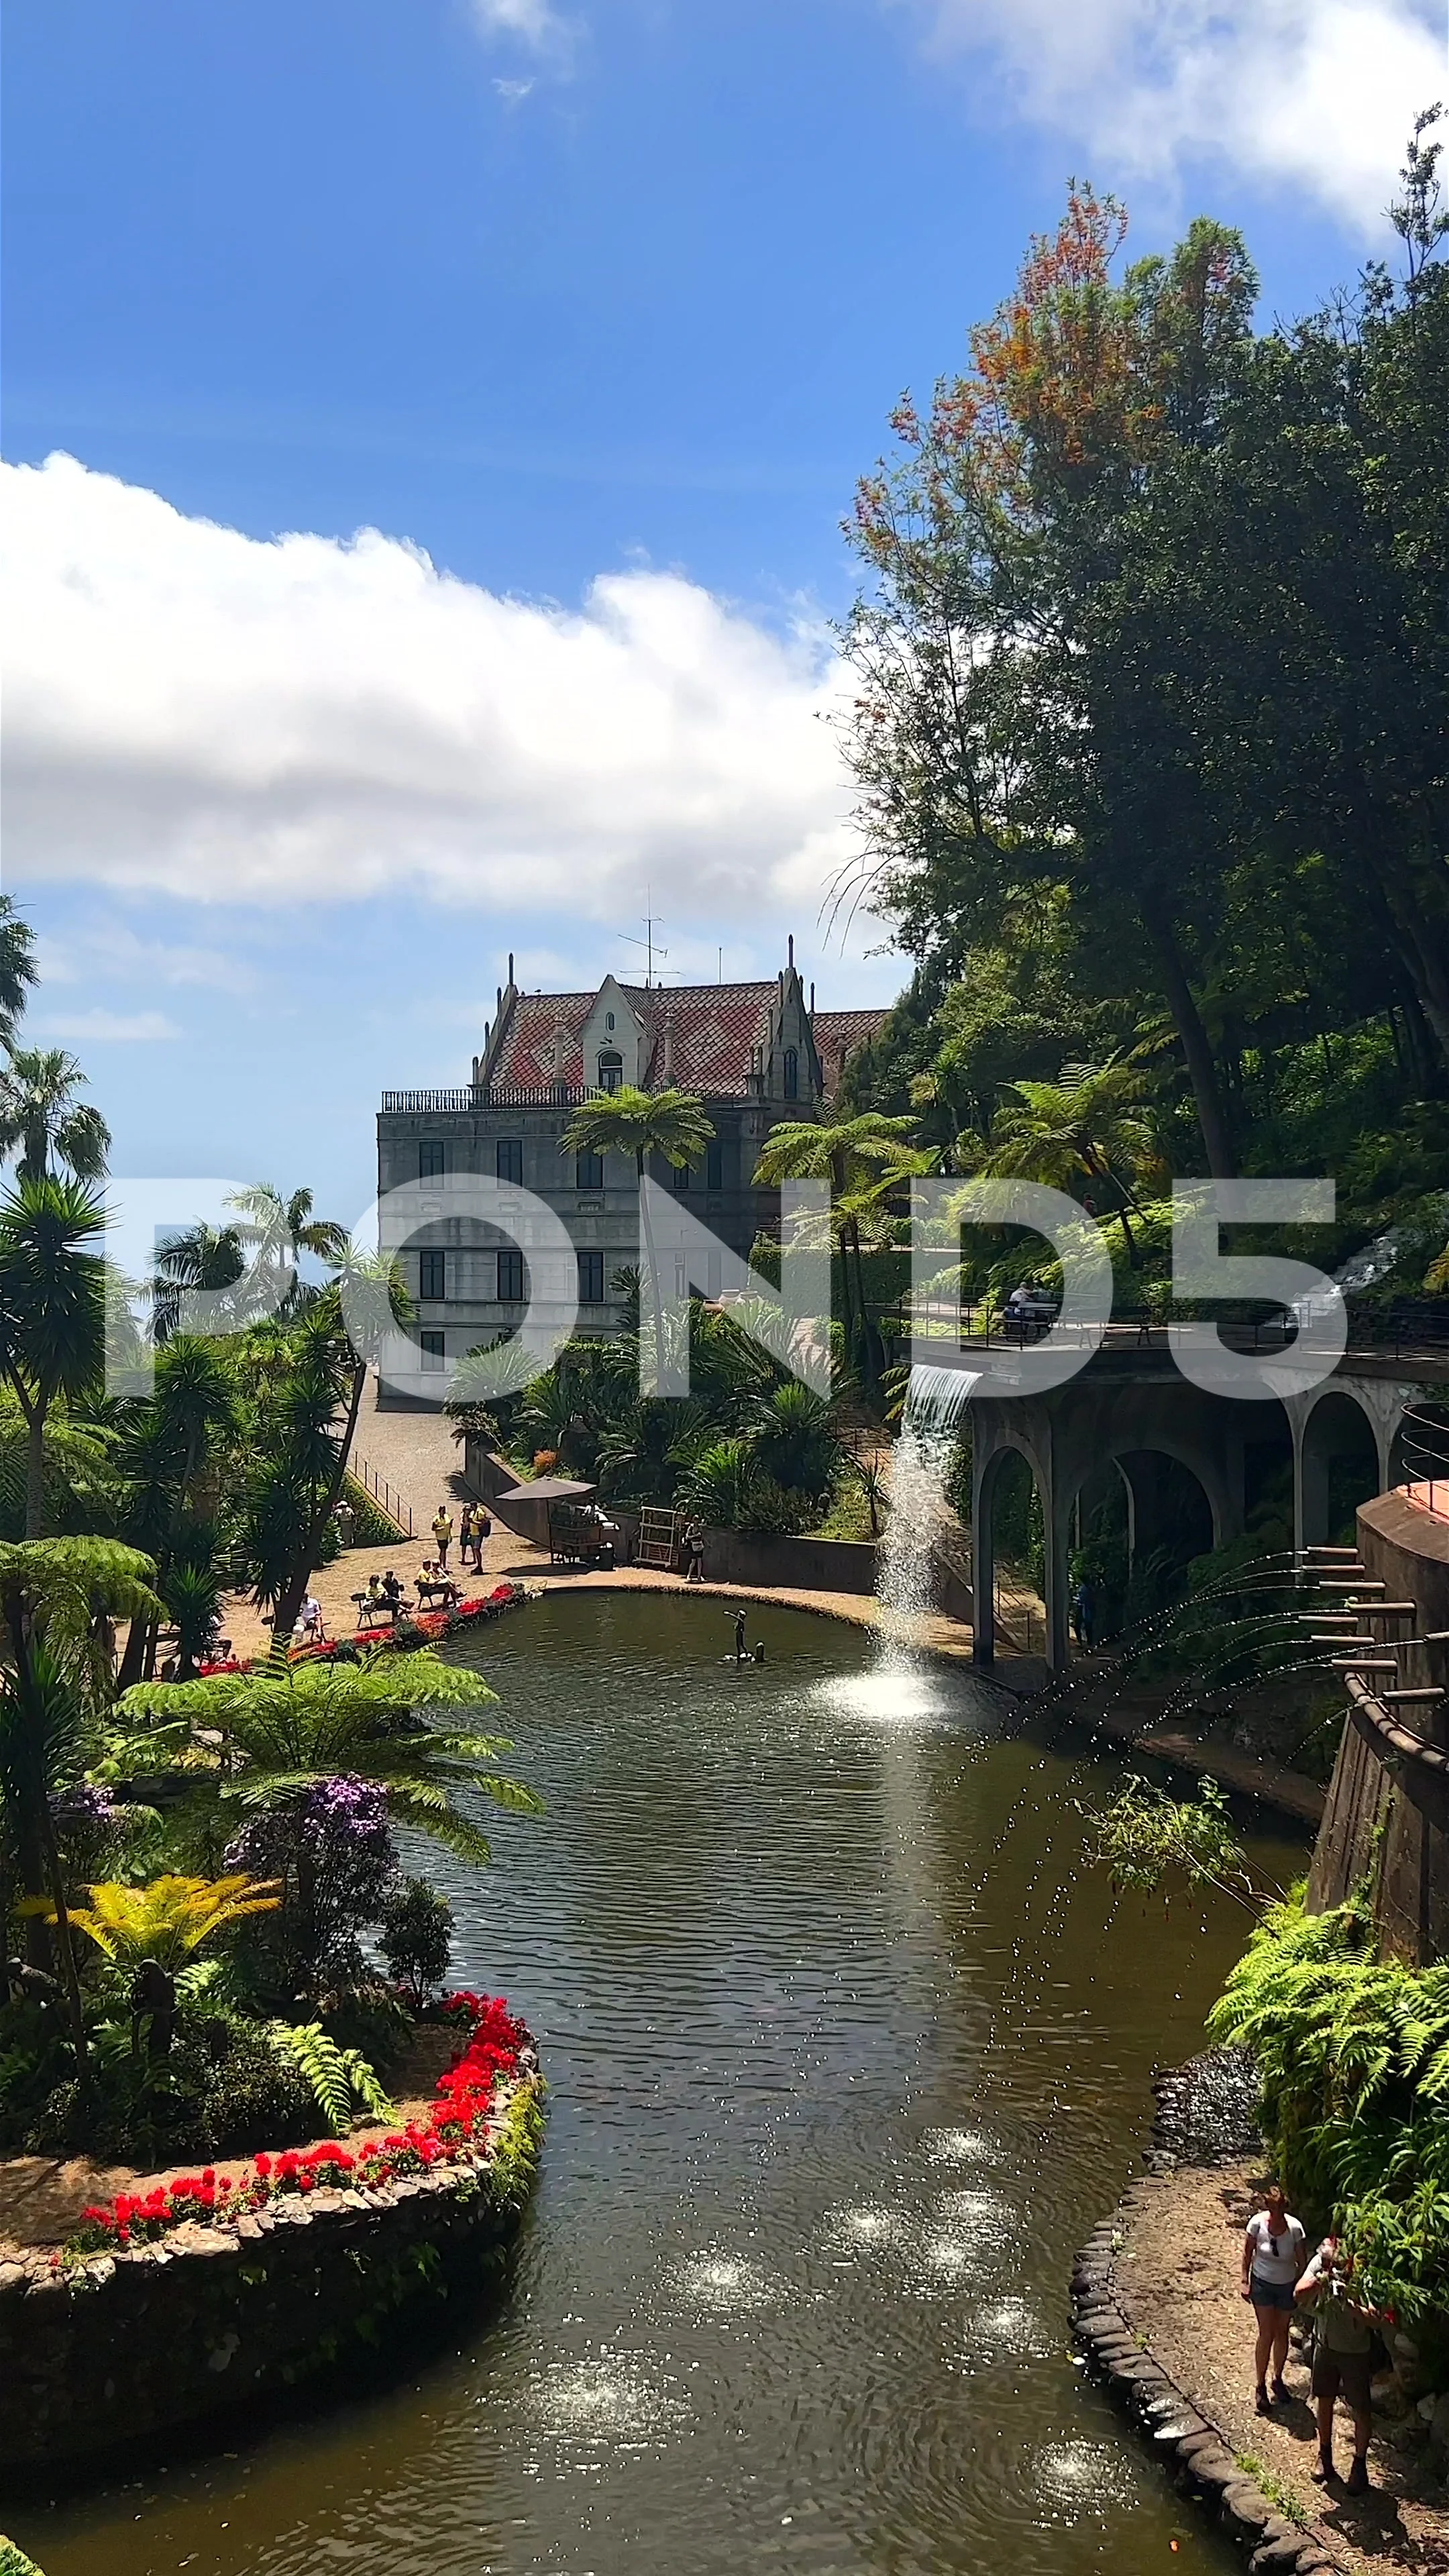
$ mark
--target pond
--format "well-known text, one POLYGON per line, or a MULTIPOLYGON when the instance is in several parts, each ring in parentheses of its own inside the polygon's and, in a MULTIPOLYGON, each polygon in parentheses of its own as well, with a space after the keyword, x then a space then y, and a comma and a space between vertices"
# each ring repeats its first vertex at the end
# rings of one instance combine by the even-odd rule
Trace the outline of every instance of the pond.
MULTIPOLYGON (((750 1612, 768 1660, 736 1670, 723 1602, 594 1593, 551 1597, 467 1648, 497 1688, 517 1770, 548 1798, 547 1820, 502 1819, 486 1879, 431 1861, 459 1912, 457 1981, 505 1992, 537 2029, 554 2093, 543 2175, 505 2309, 383 2387, 225 2442, 224 2455, 173 2461, 138 2482, 10 2520, 50 2576, 316 2576, 626 2576, 734 2576, 746 2566, 819 2576, 1205 2575, 1232 2562, 1072 2363, 1064 2325, 1071 2256, 1138 2166, 1154 2064, 1188 2055, 1245 1927, 1226 1903, 1114 1904, 1104 1879, 1081 1869, 1081 1800, 1102 1795, 1118 1768, 1029 1731, 1010 1702, 956 1667, 880 1668, 864 1634, 776 1608, 750 1612)), ((1267 1865, 1287 1875, 1297 1852, 1264 1843, 1267 1865)))

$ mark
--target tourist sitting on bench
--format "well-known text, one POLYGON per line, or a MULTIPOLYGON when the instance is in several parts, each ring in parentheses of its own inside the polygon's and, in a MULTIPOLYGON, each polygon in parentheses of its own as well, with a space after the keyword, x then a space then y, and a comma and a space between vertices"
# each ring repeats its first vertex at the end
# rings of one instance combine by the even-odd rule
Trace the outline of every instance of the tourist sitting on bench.
POLYGON ((460 1597, 458 1584, 439 1566, 435 1567, 432 1561, 426 1561, 417 1578, 415 1587, 420 1605, 428 1606, 439 1599, 445 1607, 452 1607, 460 1597))
POLYGON ((359 1629, 376 1625, 395 1618, 396 1612, 380 1577, 375 1573, 369 1576, 366 1589, 351 1596, 357 1606, 357 1625, 359 1629))

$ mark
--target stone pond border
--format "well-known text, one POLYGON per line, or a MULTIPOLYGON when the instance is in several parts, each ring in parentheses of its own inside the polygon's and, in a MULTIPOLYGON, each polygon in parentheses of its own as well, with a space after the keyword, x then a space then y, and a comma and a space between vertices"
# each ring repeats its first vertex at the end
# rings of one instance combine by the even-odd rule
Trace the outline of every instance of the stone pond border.
POLYGON ((531 2045, 495 2092, 488 2145, 429 2170, 366 2188, 314 2189, 211 2223, 187 2220, 156 2241, 56 2265, 46 2252, 0 2264, 0 2476, 32 2483, 50 2469, 118 2453, 165 2431, 284 2390, 321 2371, 364 2371, 386 2336, 498 2277, 533 2187, 542 2137, 544 2087, 531 2045))
MULTIPOLYGON (((1128 2187, 1112 2216, 1097 2227, 1078 2254, 1071 2275, 1071 2315, 1074 2334, 1110 2395, 1134 2417, 1177 2488, 1215 2517, 1229 2538, 1246 2551, 1252 2576, 1339 2576, 1349 2562, 1282 2514, 1239 2463, 1221 2429, 1205 2417, 1152 2355, 1148 2334, 1117 2290, 1116 2257, 1134 2217, 1154 2193, 1156 2177, 1150 2173, 1128 2187)), ((1175 2070, 1155 2080, 1159 2109, 1153 2135, 1159 2149, 1185 2074, 1175 2070)))

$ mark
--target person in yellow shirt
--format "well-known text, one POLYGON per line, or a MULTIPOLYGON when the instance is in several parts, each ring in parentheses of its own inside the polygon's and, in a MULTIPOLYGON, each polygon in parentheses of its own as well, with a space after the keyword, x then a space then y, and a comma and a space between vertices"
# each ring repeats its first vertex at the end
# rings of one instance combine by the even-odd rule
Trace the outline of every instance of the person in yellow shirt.
POLYGON ((440 1571, 446 1572, 448 1551, 455 1533, 454 1523, 445 1504, 440 1506, 431 1526, 437 1547, 440 1571))

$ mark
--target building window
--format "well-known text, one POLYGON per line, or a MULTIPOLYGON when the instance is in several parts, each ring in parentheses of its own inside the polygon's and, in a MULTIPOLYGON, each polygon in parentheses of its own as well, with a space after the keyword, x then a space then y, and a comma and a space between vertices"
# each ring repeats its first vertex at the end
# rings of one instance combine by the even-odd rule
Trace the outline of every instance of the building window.
POLYGON ((706 1149, 706 1189, 718 1192, 723 1186, 723 1154, 721 1141, 716 1138, 709 1142, 706 1149))
POLYGON ((579 1153, 576 1162, 576 1186, 581 1191, 601 1191, 604 1186, 604 1164, 602 1155, 597 1153, 579 1153))
POLYGON ((612 1034, 616 1028, 615 1015, 612 1011, 606 1014, 606 1027, 608 1032, 612 1034))
POLYGON ((672 1186, 677 1192, 688 1191, 692 1184, 691 1167, 686 1163, 671 1167, 672 1186))
POLYGON ((600 1051, 598 1059, 598 1088, 608 1094, 615 1092, 621 1087, 623 1071, 622 1055, 616 1050, 609 1049, 600 1051))
POLYGON ((798 1053, 791 1047, 784 1052, 783 1089, 785 1098, 791 1100, 797 1099, 799 1095, 799 1076, 798 1053))
POLYGON ((578 1253, 579 1302, 586 1305, 598 1305, 604 1303, 604 1253, 597 1250, 585 1250, 578 1253))
POLYGON ((446 1299, 446 1256, 443 1250, 423 1250, 419 1257, 419 1298, 424 1301, 441 1301, 446 1299))
POLYGON ((496 1177, 500 1182, 521 1187, 523 1179, 523 1141, 517 1138, 498 1139, 496 1146, 496 1177))
POLYGON ((523 1254, 518 1249, 501 1249, 497 1256, 497 1300, 503 1303, 523 1303, 525 1294, 523 1254))
POLYGON ((439 1373, 445 1370, 445 1336, 441 1330, 425 1330, 420 1333, 421 1366, 424 1373, 439 1373))
POLYGON ((418 1164, 419 1178, 425 1181, 442 1177, 445 1171, 446 1151, 444 1142, 440 1140, 421 1140, 418 1149, 418 1164))

